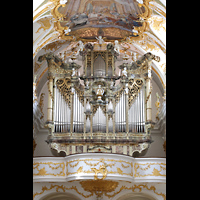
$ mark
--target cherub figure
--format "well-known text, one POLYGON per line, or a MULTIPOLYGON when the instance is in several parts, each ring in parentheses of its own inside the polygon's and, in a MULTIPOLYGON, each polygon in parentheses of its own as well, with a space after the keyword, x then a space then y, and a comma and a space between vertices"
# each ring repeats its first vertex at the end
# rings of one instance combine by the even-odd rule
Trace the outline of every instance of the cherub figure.
POLYGON ((78 42, 79 46, 79 50, 82 51, 83 51, 84 45, 82 41, 81 40, 78 42))
POLYGON ((97 100, 103 100, 101 99, 104 93, 103 87, 102 89, 100 84, 99 86, 98 84, 98 87, 96 91, 96 94, 98 98, 97 100))
POLYGON ((65 32, 63 33, 67 34, 72 31, 70 30, 72 29, 67 28, 69 29, 63 31, 65 32))
POLYGON ((119 49, 120 49, 119 45, 119 41, 117 40, 115 40, 115 45, 114 50, 118 53, 119 53, 119 49))
POLYGON ((99 36, 95 38, 97 39, 99 44, 102 45, 104 42, 103 38, 101 37, 103 36, 99 36))
POLYGON ((73 67, 72 70, 72 75, 70 76, 74 77, 76 75, 76 71, 73 67))
POLYGON ((125 66, 122 72, 122 76, 128 77, 127 76, 127 68, 125 66))
POLYGON ((84 45, 82 41, 81 40, 78 42, 79 48, 78 46, 78 50, 76 54, 77 56, 81 50, 82 52, 84 48, 84 45))

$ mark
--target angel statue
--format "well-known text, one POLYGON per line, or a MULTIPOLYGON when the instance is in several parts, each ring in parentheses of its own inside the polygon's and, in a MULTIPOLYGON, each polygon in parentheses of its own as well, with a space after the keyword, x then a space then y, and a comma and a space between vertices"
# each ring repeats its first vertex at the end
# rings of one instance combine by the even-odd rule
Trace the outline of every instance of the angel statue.
POLYGON ((102 45, 104 42, 103 38, 101 37, 103 36, 99 36, 95 38, 97 39, 99 44, 102 45))
POLYGON ((128 77, 127 76, 127 68, 125 66, 122 72, 122 76, 128 77))
POLYGON ((99 98, 96 100, 103 100, 101 99, 104 93, 103 87, 102 89, 100 84, 99 86, 98 84, 98 87, 96 91, 96 96, 99 98))
POLYGON ((82 52, 84 48, 84 45, 82 41, 80 41, 82 40, 78 41, 78 46, 79 44, 78 50, 76 54, 77 56, 81 50, 82 52))
POLYGON ((119 41, 117 40, 115 40, 115 45, 114 50, 118 53, 119 53, 119 49, 120 49, 119 45, 119 41))
POLYGON ((84 45, 82 41, 81 40, 78 42, 79 46, 79 50, 82 51, 83 51, 84 45))
POLYGON ((65 32, 63 33, 67 34, 72 31, 70 30, 72 29, 67 28, 69 29, 63 31, 65 32))
POLYGON ((70 76, 74 77, 76 75, 76 71, 73 67, 72 70, 72 75, 70 76))

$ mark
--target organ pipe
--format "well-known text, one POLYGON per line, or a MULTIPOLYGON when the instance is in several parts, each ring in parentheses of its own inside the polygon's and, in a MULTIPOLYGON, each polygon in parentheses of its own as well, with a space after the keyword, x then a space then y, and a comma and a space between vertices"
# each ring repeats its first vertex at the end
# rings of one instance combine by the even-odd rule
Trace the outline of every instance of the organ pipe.
POLYGON ((128 96, 124 90, 119 101, 115 106, 114 100, 110 102, 107 106, 107 111, 114 110, 113 119, 108 119, 108 114, 105 115, 100 107, 99 107, 94 115, 92 115, 86 119, 86 115, 84 113, 91 110, 92 107, 85 99, 84 108, 80 101, 78 95, 75 90, 73 95, 71 95, 72 102, 71 109, 70 109, 68 104, 64 101, 64 96, 60 94, 59 90, 55 86, 54 91, 54 116, 55 132, 62 132, 60 133, 69 132, 74 132, 78 133, 83 131, 87 132, 92 129, 93 132, 104 132, 106 133, 111 132, 115 133, 116 132, 136 132, 136 133, 145 131, 145 118, 144 87, 141 88, 138 94, 130 108, 128 106, 128 96))
MULTIPOLYGON (((72 86, 71 99, 71 112, 70 125, 70 131, 71 135, 73 132, 73 120, 74 106, 73 108, 74 102, 74 89, 72 86)), ((72 135, 70 136, 72 137, 72 135)))
MULTIPOLYGON (((55 79, 53 88, 53 78, 49 77, 49 81, 48 85, 49 89, 48 108, 48 121, 54 121, 54 132, 67 133, 67 132, 74 133, 84 133, 84 138, 86 137, 86 133, 90 132, 92 137, 93 132, 101 132, 106 133, 106 137, 111 132, 117 136, 117 133, 141 133, 145 132, 145 121, 151 121, 151 74, 148 69, 148 73, 144 74, 145 83, 138 91, 134 93, 135 97, 129 103, 129 91, 130 89, 126 77, 126 82, 120 82, 125 86, 121 93, 119 99, 116 103, 114 97, 109 104, 107 103, 105 105, 100 105, 96 108, 92 105, 90 99, 86 104, 85 90, 84 93, 84 101, 83 106, 80 100, 80 94, 74 86, 74 83, 71 83, 71 88, 69 94, 63 94, 56 84, 55 79), (66 102, 65 95, 70 95, 70 106, 68 101, 66 102), (97 109, 94 113, 93 108, 97 109), (53 112, 49 111, 53 108, 53 112)), ((94 62, 92 58, 90 68, 91 74, 94 78, 95 73, 95 66, 92 66, 94 62)), ((107 92, 104 102, 108 102, 109 97, 107 92)), ((106 61, 106 67, 107 71, 105 75, 108 75, 108 64, 106 61)), ((94 52, 91 52, 91 58, 95 57, 94 56, 94 52)), ((87 55, 85 58, 85 63, 87 66, 87 55)), ((92 77, 88 77, 86 80, 90 81, 92 77)), ((131 78, 133 82, 140 79, 135 79, 131 78)), ((106 52, 106 59, 108 59, 108 55, 106 52)), ((97 59, 101 56, 95 53, 95 56, 100 56, 97 59)), ((101 98, 103 99, 103 93, 101 98)), ((104 87, 103 83, 101 86, 104 87)), ((60 85, 63 83, 61 81, 60 85)), ((90 84, 88 88, 92 85, 90 84)))
POLYGON ((53 121, 53 78, 52 76, 48 76, 48 92, 49 90, 48 95, 48 100, 47 115, 47 122, 52 123, 53 121))
POLYGON ((125 89, 127 89, 125 93, 125 105, 126 109, 125 110, 126 112, 125 113, 126 127, 126 133, 130 132, 129 131, 129 127, 128 114, 129 114, 128 109, 128 86, 126 86, 127 88, 125 89))
POLYGON ((55 85, 54 90, 54 116, 55 132, 61 132, 59 133, 70 132, 88 132, 90 128, 90 132, 104 132, 106 133, 111 132, 115 133, 116 132, 136 132, 136 133, 145 131, 145 118, 144 87, 142 87, 138 95, 135 99, 134 103, 128 109, 128 94, 126 94, 124 90, 119 101, 115 106, 114 100, 109 103, 106 107, 106 112, 112 110, 114 111, 113 118, 108 120, 108 114, 104 115, 100 107, 97 110, 95 114, 91 116, 92 120, 88 117, 86 121, 86 116, 84 113, 91 110, 92 106, 87 102, 86 104, 86 98, 84 104, 84 108, 79 99, 78 95, 75 90, 71 96, 72 102, 71 111, 64 99, 64 96, 60 94, 59 90, 55 85), (71 128, 68 127, 71 123, 71 128))

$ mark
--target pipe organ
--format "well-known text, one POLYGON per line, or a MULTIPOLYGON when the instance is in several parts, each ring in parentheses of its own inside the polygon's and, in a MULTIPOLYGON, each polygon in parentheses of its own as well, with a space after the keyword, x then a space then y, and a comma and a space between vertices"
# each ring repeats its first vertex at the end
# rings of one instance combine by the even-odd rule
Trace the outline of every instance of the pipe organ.
POLYGON ((119 66, 115 66, 115 62, 119 54, 114 49, 114 45, 111 43, 96 44, 86 43, 82 51, 79 52, 82 57, 82 66, 78 65, 74 62, 75 58, 73 58, 71 63, 65 63, 63 59, 51 52, 39 57, 39 61, 46 59, 48 64, 48 88, 49 92, 48 107, 48 118, 46 124, 51 131, 47 141, 49 144, 53 143, 58 145, 63 144, 80 144, 85 145, 89 142, 101 146, 128 143, 132 144, 147 143, 152 143, 150 131, 152 127, 151 112, 151 64, 152 60, 160 61, 158 57, 150 53, 146 53, 137 60, 131 63, 126 62, 127 59, 124 56, 124 63, 119 66), (116 73, 116 67, 121 71, 120 75, 116 73), (83 73, 80 75, 80 67, 83 73))

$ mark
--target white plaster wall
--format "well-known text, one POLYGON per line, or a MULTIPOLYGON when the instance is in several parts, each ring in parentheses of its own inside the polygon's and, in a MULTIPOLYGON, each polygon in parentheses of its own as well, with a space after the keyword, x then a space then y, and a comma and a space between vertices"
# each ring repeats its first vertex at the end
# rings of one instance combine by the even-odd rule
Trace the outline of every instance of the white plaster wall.
POLYGON ((151 144, 145 156, 142 157, 166 157, 166 155, 164 151, 163 145, 164 141, 162 138, 162 134, 158 133, 152 133, 152 140, 155 142, 151 143, 151 144))
POLYGON ((47 140, 48 135, 48 131, 42 131, 38 133, 36 139, 36 144, 37 144, 36 148, 34 152, 34 155, 35 157, 40 156, 53 156, 53 154, 52 154, 50 149, 48 145, 45 141, 46 140, 47 140))
MULTIPOLYGON (((152 133, 152 140, 155 142, 151 143, 151 144, 145 156, 142 157, 166 157, 166 155, 164 151, 163 145, 164 141, 162 137, 163 137, 163 133, 162 132, 160 133, 152 133)), ((156 95, 157 91, 160 97, 160 110, 163 102, 162 94, 159 88, 153 79, 152 80, 152 97, 151 95, 152 101, 152 118, 153 122, 156 122, 156 114, 157 110, 155 104, 155 103, 157 99, 156 95)))
POLYGON ((156 112, 157 112, 155 104, 156 100, 157 100, 156 93, 158 93, 160 97, 160 109, 163 101, 162 94, 159 88, 153 79, 152 80, 152 91, 151 95, 152 101, 152 119, 154 123, 156 120, 156 112))
POLYGON ((39 95, 39 99, 38 97, 39 101, 37 102, 40 102, 40 98, 42 93, 44 93, 44 99, 43 104, 44 104, 43 108, 44 118, 44 122, 46 122, 47 118, 47 112, 48 98, 48 87, 47 82, 46 82, 43 87, 39 95))

